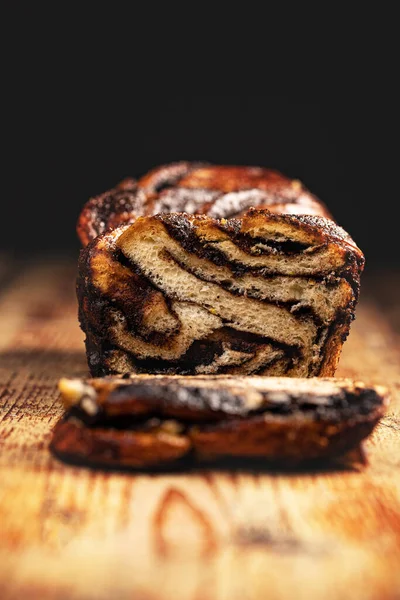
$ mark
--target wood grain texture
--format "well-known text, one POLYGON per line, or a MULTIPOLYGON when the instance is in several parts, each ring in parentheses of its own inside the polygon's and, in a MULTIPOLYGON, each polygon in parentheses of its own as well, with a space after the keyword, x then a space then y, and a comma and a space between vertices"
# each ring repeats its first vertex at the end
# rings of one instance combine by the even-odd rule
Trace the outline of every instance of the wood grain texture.
MULTIPOLYGON (((363 288, 362 300, 352 332, 345 347, 338 375, 363 378, 369 382, 388 384, 392 391, 392 404, 388 413, 367 444, 370 465, 365 469, 292 474, 238 469, 234 471, 203 469, 189 473, 144 474, 105 472, 67 466, 52 458, 47 449, 52 427, 63 412, 55 386, 59 376, 87 374, 82 336, 77 324, 73 277, 76 269, 66 262, 32 265, 10 279, 5 275, 0 302, 0 598, 69 599, 217 600, 313 598, 335 599, 356 598, 382 600, 400 598, 400 306, 400 276, 389 274, 370 278, 372 296, 363 288)), ((0 278, 10 271, 6 268, 0 270, 0 278)))

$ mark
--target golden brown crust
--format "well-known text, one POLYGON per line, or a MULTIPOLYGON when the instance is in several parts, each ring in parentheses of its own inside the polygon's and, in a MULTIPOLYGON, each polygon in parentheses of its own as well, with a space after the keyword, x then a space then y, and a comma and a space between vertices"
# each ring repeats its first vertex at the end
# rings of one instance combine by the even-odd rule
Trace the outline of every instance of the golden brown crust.
POLYGON ((362 440, 370 434, 379 419, 376 415, 347 423, 338 423, 330 424, 304 419, 293 420, 289 423, 287 419, 281 418, 268 418, 264 415, 252 417, 242 421, 232 421, 209 426, 205 428, 193 428, 190 438, 198 459, 214 459, 220 456, 253 457, 261 457, 265 456, 268 460, 289 465, 295 465, 314 460, 331 460, 343 456, 349 451, 358 447, 362 440))
POLYGON ((122 181, 114 188, 102 194, 92 198, 87 202, 82 210, 77 223, 77 230, 78 236, 83 246, 85 246, 98 235, 127 223, 132 223, 136 217, 143 214, 146 201, 146 196, 144 192, 138 188, 137 181, 131 178, 127 178, 122 181))
POLYGON ((290 179, 276 171, 259 167, 207 165, 203 163, 192 163, 183 161, 155 168, 136 182, 132 179, 124 180, 113 189, 88 201, 79 218, 77 228, 79 238, 84 246, 92 239, 110 228, 114 228, 125 223, 132 223, 139 215, 151 215, 163 212, 186 212, 192 214, 204 214, 217 218, 241 217, 250 207, 267 208, 272 212, 283 213, 321 215, 330 218, 330 214, 321 201, 308 191, 300 181, 290 179))
POLYGON ((245 378, 220 376, 208 377, 162 377, 140 376, 129 379, 61 380, 60 388, 65 405, 68 410, 67 417, 57 426, 53 436, 52 449, 61 458, 119 466, 155 466, 175 462, 185 457, 199 461, 228 456, 261 458, 290 466, 309 461, 337 459, 357 447, 372 430, 383 414, 387 403, 387 390, 381 387, 366 387, 363 383, 334 379, 245 378))
POLYGON ((114 429, 99 428, 93 429, 86 427, 76 419, 67 419, 59 422, 54 429, 51 445, 51 450, 58 456, 66 460, 82 461, 92 464, 110 465, 120 467, 126 466, 137 467, 151 466, 171 463, 186 455, 190 449, 190 441, 183 436, 178 436, 163 432, 118 431, 114 429))
POLYGON ((155 195, 163 189, 167 187, 171 187, 196 169, 203 166, 203 163, 196 162, 180 161, 181 162, 172 163, 155 167, 139 179, 138 184, 139 188, 143 190, 150 195, 155 195))

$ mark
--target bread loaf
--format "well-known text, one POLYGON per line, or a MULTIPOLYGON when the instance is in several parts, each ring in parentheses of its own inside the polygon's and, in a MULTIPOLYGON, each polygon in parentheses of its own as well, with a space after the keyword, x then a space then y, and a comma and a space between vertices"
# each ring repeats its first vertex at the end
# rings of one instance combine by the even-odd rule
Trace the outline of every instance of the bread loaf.
POLYGON ((253 167, 208 166, 183 162, 154 170, 138 181, 126 180, 110 192, 88 201, 79 220, 78 230, 83 243, 90 242, 82 252, 79 265, 78 290, 81 326, 86 335, 86 347, 91 374, 97 376, 128 373, 276 375, 304 377, 333 375, 354 314, 364 260, 362 253, 347 233, 327 217, 327 210, 302 184, 270 170, 253 167))

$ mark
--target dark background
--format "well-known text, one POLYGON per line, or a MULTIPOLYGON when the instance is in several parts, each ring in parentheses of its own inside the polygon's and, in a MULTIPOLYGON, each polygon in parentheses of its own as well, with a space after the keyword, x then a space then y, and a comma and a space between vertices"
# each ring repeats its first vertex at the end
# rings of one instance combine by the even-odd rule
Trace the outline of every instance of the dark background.
POLYGON ((123 85, 82 93, 79 87, 52 90, 51 80, 41 81, 31 71, 27 81, 19 86, 11 99, 7 120, 8 127, 6 181, 2 203, 3 224, 0 248, 16 254, 77 254, 79 246, 75 234, 75 222, 81 207, 88 198, 109 188, 127 175, 138 176, 157 164, 184 159, 209 161, 219 163, 261 165, 275 168, 292 177, 300 179, 327 204, 339 223, 348 230, 365 253, 370 266, 391 266, 399 261, 398 196, 399 192, 398 155, 398 105, 396 99, 383 91, 376 101, 368 95, 347 97, 344 93, 338 98, 313 101, 301 101, 301 95, 210 95, 157 93, 147 94, 140 90, 130 91, 123 85))

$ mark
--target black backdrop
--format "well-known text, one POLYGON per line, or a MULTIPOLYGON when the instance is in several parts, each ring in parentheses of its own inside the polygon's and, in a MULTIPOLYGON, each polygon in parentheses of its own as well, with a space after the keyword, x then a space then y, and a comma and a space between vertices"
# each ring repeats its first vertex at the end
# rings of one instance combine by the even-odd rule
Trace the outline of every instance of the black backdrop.
POLYGON ((104 97, 101 90, 81 96, 79 87, 54 96, 48 81, 44 91, 39 84, 28 94, 15 95, 7 114, 8 134, 6 151, 8 156, 2 202, 2 230, 0 248, 19 254, 76 254, 79 248, 75 233, 75 221, 81 207, 88 197, 103 191, 127 175, 138 176, 156 164, 183 159, 196 160, 200 159, 218 163, 262 165, 277 168, 292 177, 299 178, 327 204, 339 223, 349 231, 364 251, 370 265, 388 265, 398 262, 398 158, 397 153, 398 107, 383 96, 377 101, 359 97, 303 102, 290 96, 184 95, 130 93, 123 85, 104 97))

